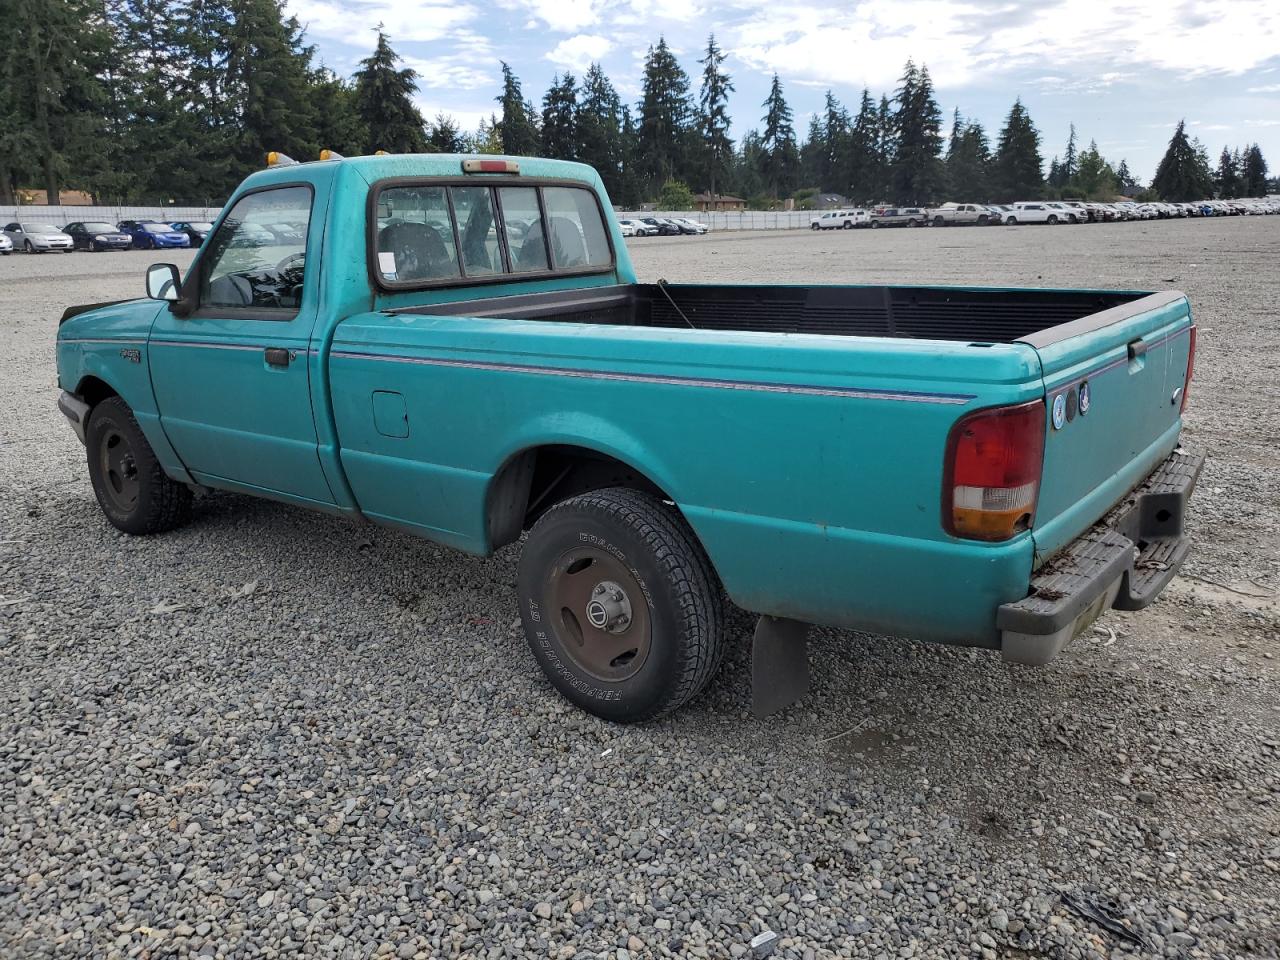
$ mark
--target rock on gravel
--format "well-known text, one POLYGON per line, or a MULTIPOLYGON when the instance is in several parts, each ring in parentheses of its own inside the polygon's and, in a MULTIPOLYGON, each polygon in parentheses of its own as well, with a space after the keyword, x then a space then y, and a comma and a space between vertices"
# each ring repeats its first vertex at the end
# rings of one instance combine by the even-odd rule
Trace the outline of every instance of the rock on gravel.
MULTIPOLYGON (((513 626, 515 549, 477 560, 395 533, 226 494, 200 500, 191 526, 161 538, 127 539, 102 521, 85 477, 83 452, 54 408, 52 336, 64 305, 139 293, 144 264, 179 253, 0 258, 0 657, 0 955, 19 957, 740 957, 768 930, 780 957, 1275 957, 1280 939, 1280 723, 1275 592, 1280 562, 1280 486, 1273 392, 1280 347, 1273 300, 1280 217, 1063 227, 731 235, 639 241, 631 246, 642 277, 687 280, 930 282, 1167 288, 1166 276, 1191 295, 1201 335, 1186 438, 1212 454, 1192 511, 1195 555, 1166 597, 1142 614, 1112 613, 1047 669, 1017 668, 984 653, 826 630, 815 635, 813 694, 783 715, 758 723, 748 713, 746 645, 738 642, 710 693, 680 715, 641 727, 613 727, 568 707, 543 683, 513 626), (1140 948, 1065 907, 1061 894, 1096 905, 1145 944, 1140 948)), ((750 618, 733 616, 734 638, 750 637, 750 618)))

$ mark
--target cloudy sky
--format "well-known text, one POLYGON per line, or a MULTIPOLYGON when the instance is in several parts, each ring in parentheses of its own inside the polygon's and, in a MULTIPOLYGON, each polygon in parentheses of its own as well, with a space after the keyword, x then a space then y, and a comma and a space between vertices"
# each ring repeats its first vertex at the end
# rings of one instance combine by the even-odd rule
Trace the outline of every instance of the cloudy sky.
POLYGON ((398 51, 421 75, 420 107, 428 118, 445 111, 469 129, 496 107, 501 59, 509 62, 536 104, 555 73, 569 70, 578 75, 598 60, 626 100, 636 101, 647 47, 664 34, 697 87, 698 59, 712 30, 725 50, 736 89, 730 104, 736 137, 759 124, 770 75, 780 73, 801 136, 828 89, 855 107, 863 87, 890 94, 908 56, 929 66, 943 112, 955 109, 982 122, 994 137, 1015 96, 1022 96, 1043 136, 1045 159, 1061 151, 1073 120, 1085 145, 1092 138, 1110 160, 1126 158, 1137 176, 1150 178, 1177 121, 1183 117, 1215 158, 1224 144, 1260 143, 1274 174, 1280 170, 1280 3, 1275 0, 1114 0, 836 0, 458 0, 287 0, 326 65, 348 75, 372 47, 380 21, 398 51))

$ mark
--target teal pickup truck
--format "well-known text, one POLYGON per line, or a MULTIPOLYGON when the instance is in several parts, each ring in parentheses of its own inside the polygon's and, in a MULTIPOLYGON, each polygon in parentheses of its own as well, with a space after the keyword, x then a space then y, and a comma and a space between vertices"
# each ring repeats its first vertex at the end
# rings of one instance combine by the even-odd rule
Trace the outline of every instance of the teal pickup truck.
POLYGON ((251 175, 233 195, 184 279, 171 264, 149 267, 146 299, 68 308, 58 330, 59 405, 86 446, 90 482, 107 520, 129 534, 154 534, 184 523, 196 493, 230 490, 386 525, 479 555, 524 538, 518 573, 519 610, 533 656, 562 695, 601 717, 627 722, 667 713, 693 698, 717 670, 726 641, 721 597, 759 616, 752 647, 753 707, 762 716, 802 696, 807 684, 806 625, 820 624, 998 650, 1010 661, 1044 664, 1109 606, 1136 610, 1152 601, 1185 559, 1184 513, 1203 460, 1178 446, 1196 342, 1187 299, 1173 292, 852 285, 752 285, 639 283, 597 173, 584 165, 541 159, 403 154, 281 164, 251 175))

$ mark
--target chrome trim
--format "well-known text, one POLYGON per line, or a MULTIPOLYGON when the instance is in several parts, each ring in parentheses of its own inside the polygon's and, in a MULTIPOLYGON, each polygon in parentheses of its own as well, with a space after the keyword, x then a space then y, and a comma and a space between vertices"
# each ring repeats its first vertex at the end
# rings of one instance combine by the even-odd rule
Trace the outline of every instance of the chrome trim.
POLYGON ((622 382, 652 383, 679 386, 703 387, 783 394, 946 404, 964 404, 976 398, 971 394, 950 394, 866 389, 862 388, 768 383, 721 379, 633 373, 480 361, 386 355, 352 351, 333 350, 329 356, 336 358, 358 359, 504 372, 520 373, 622 382))
POLYGON ((144 339, 108 338, 82 338, 58 337, 58 344, 69 343, 93 344, 128 345, 137 345, 146 346, 148 341, 144 339))

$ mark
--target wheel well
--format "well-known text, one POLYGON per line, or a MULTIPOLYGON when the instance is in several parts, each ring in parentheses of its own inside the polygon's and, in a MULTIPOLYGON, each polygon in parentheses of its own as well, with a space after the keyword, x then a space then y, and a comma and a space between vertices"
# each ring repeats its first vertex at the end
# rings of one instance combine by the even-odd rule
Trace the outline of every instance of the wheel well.
POLYGON ((487 506, 490 546, 495 549, 514 541, 548 509, 556 503, 582 493, 608 487, 625 487, 647 492, 666 500, 671 500, 670 496, 651 480, 633 467, 613 457, 585 448, 566 445, 550 445, 524 451, 507 462, 499 471, 490 485, 487 506))
POLYGON ((119 394, 104 381, 96 377, 89 376, 82 379, 77 387, 76 394, 87 404, 92 408, 104 400, 119 394))

